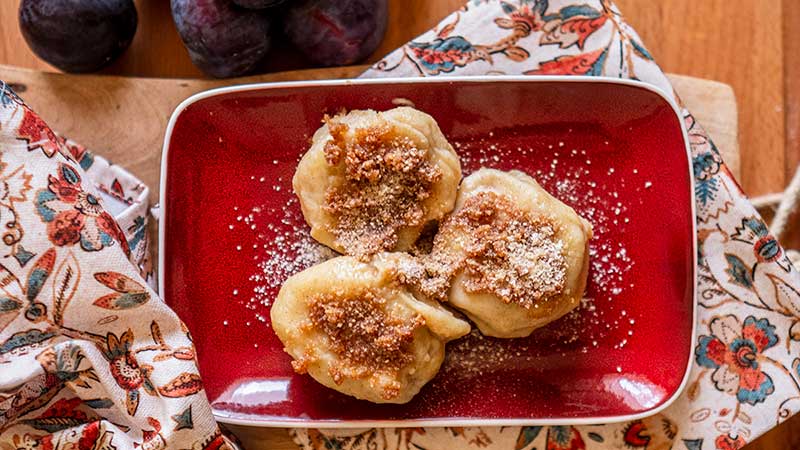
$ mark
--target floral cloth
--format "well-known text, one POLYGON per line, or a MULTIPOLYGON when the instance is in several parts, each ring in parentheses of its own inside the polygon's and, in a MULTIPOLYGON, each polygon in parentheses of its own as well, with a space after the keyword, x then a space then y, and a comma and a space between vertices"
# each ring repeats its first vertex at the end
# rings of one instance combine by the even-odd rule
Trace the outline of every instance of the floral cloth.
POLYGON ((71 450, 188 448, 214 450, 231 445, 216 426, 197 371, 194 350, 188 330, 147 284, 151 280, 147 234, 148 188, 122 169, 55 134, 19 97, 0 81, 0 223, 2 230, 0 269, 0 450, 71 450))
MULTIPOLYGON (((691 142, 696 190, 698 238, 698 336, 688 386, 680 398, 660 415, 623 424, 588 426, 443 428, 334 431, 292 430, 295 441, 304 449, 445 449, 479 447, 502 450, 611 448, 640 449, 738 449, 798 411, 800 399, 800 277, 722 161, 716 147, 689 112, 682 109, 691 142)), ((667 80, 633 29, 626 24, 618 9, 609 0, 473 0, 435 27, 384 58, 362 76, 369 77, 429 76, 505 74, 548 75, 585 75, 632 78, 651 83, 678 99, 667 80)))

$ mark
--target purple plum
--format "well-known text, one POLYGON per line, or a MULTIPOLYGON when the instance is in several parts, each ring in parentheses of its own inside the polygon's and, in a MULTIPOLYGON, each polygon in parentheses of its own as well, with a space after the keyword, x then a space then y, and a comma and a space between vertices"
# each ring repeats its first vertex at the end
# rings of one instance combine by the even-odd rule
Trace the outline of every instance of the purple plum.
POLYGON ((234 3, 239 6, 250 9, 264 9, 273 7, 282 4, 286 0, 233 0, 234 3))
POLYGON ((327 66, 352 64, 369 56, 380 44, 386 29, 388 14, 387 0, 301 0, 290 5, 285 17, 285 31, 290 40, 308 59, 317 64, 327 66))
POLYGON ((270 46, 270 25, 268 17, 260 12, 236 7, 230 0, 171 0, 171 6, 174 22, 194 64, 208 75, 221 78, 243 75, 251 71, 263 58, 270 46))
POLYGON ((22 0, 19 9, 19 24, 24 39, 37 56, 60 69, 69 72, 89 72, 94 71, 110 63, 126 50, 131 43, 137 27, 137 13, 133 0, 22 0))

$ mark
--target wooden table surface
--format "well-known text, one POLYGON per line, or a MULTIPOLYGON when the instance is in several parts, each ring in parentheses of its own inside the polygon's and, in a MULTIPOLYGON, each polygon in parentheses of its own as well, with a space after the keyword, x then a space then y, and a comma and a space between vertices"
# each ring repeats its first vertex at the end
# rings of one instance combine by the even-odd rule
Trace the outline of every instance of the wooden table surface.
MULTIPOLYGON (((741 150, 741 183, 748 194, 758 195, 784 190, 800 159, 800 42, 794 38, 800 30, 800 11, 795 0, 664 0, 656 2, 640 0, 616 0, 618 5, 665 71, 722 81, 732 86, 738 99, 739 143, 741 150)), ((126 54, 102 72, 112 74, 166 77, 201 77, 201 73, 192 66, 172 23, 167 0, 136 0, 139 16, 139 27, 133 44, 126 54)), ((385 38, 372 61, 434 25, 451 11, 459 7, 465 0, 390 0, 390 24, 385 38)), ((20 36, 17 24, 17 1, 2 0, 0 4, 0 63, 52 71, 50 66, 34 57, 20 36)), ((797 448, 800 444, 800 415, 748 446, 746 450, 797 448)), ((287 70, 307 67, 303 60, 279 43, 262 70, 287 70)), ((263 441, 259 448, 291 448, 285 434, 274 432, 263 434, 249 432, 247 442, 263 441)))

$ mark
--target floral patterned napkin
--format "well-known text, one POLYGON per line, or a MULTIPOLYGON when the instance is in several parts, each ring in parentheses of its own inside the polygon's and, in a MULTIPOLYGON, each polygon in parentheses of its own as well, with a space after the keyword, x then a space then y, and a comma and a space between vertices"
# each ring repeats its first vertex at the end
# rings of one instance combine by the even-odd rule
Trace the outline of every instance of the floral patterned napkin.
POLYGON ((56 134, 4 84, 0 82, 0 311, 0 450, 68 450, 135 449, 157 450, 167 447, 200 450, 215 450, 232 446, 215 423, 197 369, 191 337, 181 322, 148 285, 149 273, 147 226, 148 188, 127 172, 56 134))
MULTIPOLYGON (((737 449, 796 413, 800 407, 800 277, 722 161, 715 146, 688 110, 682 109, 691 142, 696 190, 698 238, 698 334, 689 384, 680 398, 662 413, 649 418, 621 424, 588 426, 441 428, 337 431, 293 430, 294 440, 304 449, 442 449, 481 447, 501 450, 610 448, 667 449, 737 449)), ((506 74, 545 75, 584 75, 633 78, 654 84, 680 101, 669 83, 633 29, 627 23, 610 0, 472 0, 464 7, 443 20, 438 26, 388 55, 365 73, 363 77, 432 76, 506 74)))

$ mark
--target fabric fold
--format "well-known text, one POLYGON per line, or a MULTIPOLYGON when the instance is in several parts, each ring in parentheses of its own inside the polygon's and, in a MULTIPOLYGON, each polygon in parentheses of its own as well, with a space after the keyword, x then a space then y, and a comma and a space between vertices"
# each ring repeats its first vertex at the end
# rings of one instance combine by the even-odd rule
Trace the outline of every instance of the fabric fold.
POLYGON ((3 228, 0 264, 0 449, 74 450, 192 448, 196 450, 232 447, 217 426, 204 393, 189 331, 148 285, 150 277, 147 232, 148 188, 132 175, 73 142, 58 136, 4 83, 0 87, 0 218, 3 228))

